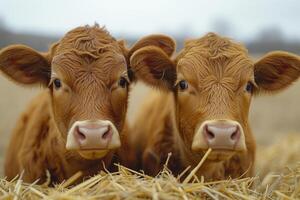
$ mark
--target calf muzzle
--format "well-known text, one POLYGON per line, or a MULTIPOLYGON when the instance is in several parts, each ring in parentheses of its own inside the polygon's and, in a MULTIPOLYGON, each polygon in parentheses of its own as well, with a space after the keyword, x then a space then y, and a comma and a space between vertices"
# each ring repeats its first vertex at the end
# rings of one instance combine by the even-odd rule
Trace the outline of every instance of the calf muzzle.
POLYGON ((229 120, 210 120, 202 123, 199 129, 197 130, 192 143, 192 150, 201 150, 210 148, 218 150, 225 150, 242 151, 246 150, 245 138, 244 134, 243 129, 239 123, 235 121, 229 120))
POLYGON ((66 150, 78 150, 81 156, 92 159, 104 157, 110 150, 115 149, 121 146, 119 134, 115 127, 110 121, 106 120, 87 120, 85 121, 77 121, 73 124, 68 133, 66 145, 66 150))

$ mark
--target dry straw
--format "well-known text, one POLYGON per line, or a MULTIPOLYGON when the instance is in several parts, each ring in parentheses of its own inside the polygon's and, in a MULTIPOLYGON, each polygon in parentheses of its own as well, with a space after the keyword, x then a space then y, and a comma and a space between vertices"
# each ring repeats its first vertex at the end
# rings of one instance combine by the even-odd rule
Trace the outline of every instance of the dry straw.
POLYGON ((257 176, 250 178, 236 179, 211 182, 205 182, 203 178, 197 178, 193 175, 200 168, 206 157, 211 152, 209 150, 195 169, 191 170, 190 174, 186 174, 185 181, 179 182, 180 177, 174 177, 170 171, 165 167, 160 174, 155 177, 150 177, 140 172, 136 172, 123 166, 118 165, 118 171, 113 173, 105 172, 101 172, 97 175, 86 180, 80 184, 71 187, 72 183, 82 176, 79 172, 66 181, 54 187, 49 187, 45 185, 27 184, 22 181, 22 176, 11 181, 0 179, 0 199, 62 199, 66 200, 71 199, 153 199, 245 199, 260 199, 264 200, 275 199, 300 199, 300 136, 291 136, 279 143, 267 148, 258 148, 257 176))

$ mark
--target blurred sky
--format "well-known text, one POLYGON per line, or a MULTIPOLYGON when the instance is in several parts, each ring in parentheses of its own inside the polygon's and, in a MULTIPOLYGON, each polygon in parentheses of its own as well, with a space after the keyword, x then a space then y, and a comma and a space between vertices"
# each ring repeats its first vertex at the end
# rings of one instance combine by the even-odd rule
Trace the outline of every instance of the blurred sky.
POLYGON ((72 0, 0 0, 0 18, 5 25, 10 29, 17 32, 32 32, 44 34, 53 34, 60 35, 69 30, 77 26, 97 22, 101 25, 105 25, 109 31, 118 36, 122 34, 139 36, 155 32, 160 32, 175 35, 181 34, 187 37, 199 36, 206 32, 213 31, 223 32, 223 34, 242 39, 250 39, 254 37, 265 29, 281 30, 285 37, 292 38, 300 38, 300 0, 192 0, 149 0, 145 1, 141 0, 72 0))

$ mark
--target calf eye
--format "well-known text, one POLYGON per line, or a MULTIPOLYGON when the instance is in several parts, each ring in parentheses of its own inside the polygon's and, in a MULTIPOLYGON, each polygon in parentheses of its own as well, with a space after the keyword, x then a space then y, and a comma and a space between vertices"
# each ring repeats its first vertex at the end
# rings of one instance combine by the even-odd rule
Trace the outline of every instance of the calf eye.
POLYGON ((61 86, 62 85, 60 80, 59 79, 55 79, 53 82, 55 87, 55 89, 59 89, 61 86))
POLYGON ((252 93, 253 91, 254 85, 250 82, 248 82, 245 89, 246 89, 247 92, 252 93))
POLYGON ((128 81, 123 77, 121 77, 118 83, 119 86, 123 88, 124 88, 128 85, 128 81))
POLYGON ((184 90, 188 88, 188 84, 187 81, 183 80, 181 80, 178 84, 178 85, 180 89, 180 90, 184 90))

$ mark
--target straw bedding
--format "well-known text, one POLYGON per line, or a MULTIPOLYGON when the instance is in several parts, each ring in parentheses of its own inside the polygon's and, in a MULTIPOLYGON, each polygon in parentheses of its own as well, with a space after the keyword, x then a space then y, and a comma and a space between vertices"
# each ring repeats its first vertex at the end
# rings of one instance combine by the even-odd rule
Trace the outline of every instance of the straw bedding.
MULTIPOLYGON (((300 136, 292 135, 279 140, 280 141, 268 147, 259 147, 257 152, 256 177, 212 182, 205 182, 202 178, 197 179, 194 175, 195 168, 190 174, 186 174, 185 181, 178 182, 179 177, 174 177, 167 168, 163 169, 161 173, 156 177, 150 177, 142 173, 133 171, 122 166, 118 166, 119 168, 118 172, 112 173, 104 171, 93 177, 87 179, 79 185, 72 186, 72 183, 81 176, 80 171, 68 180, 54 187, 48 187, 46 182, 44 185, 28 184, 22 182, 21 177, 17 177, 12 181, 8 181, 4 179, 0 179, 0 199, 67 199, 165 199, 267 199, 300 199, 300 136)), ((205 162, 205 156, 198 166, 205 162)))

